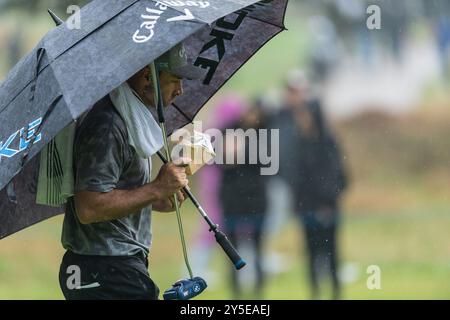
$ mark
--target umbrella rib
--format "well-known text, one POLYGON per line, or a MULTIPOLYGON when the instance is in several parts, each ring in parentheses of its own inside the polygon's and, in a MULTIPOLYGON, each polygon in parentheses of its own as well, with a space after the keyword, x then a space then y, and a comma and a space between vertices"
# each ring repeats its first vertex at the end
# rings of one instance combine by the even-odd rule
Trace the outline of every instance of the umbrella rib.
POLYGON ((288 30, 287 29, 284 25, 282 26, 280 26, 274 23, 267 21, 248 15, 247 17, 260 22, 274 26, 278 28, 280 28, 284 30, 288 30))
MULTIPOLYGON (((39 48, 36 53, 37 53, 37 59, 35 72, 33 76, 25 86, 13 97, 4 106, 0 111, 0 114, 9 107, 10 104, 21 94, 29 87, 30 87, 31 94, 31 98, 29 98, 33 101, 36 88, 36 83, 41 72, 46 69, 48 65, 44 66, 40 71, 40 65, 42 61, 43 57, 45 53, 45 48, 39 48)), ((3 86, 4 82, 3 84, 2 82, 2 88, 3 86)))
POLYGON ((189 121, 189 123, 193 124, 191 123, 193 123, 193 119, 192 119, 184 112, 175 104, 173 102, 172 104, 177 111, 183 116, 185 117, 185 119, 189 121))
MULTIPOLYGON (((248 13, 247 17, 257 21, 259 21, 263 23, 269 24, 271 25, 282 29, 282 31, 286 31, 287 29, 284 24, 280 26, 272 22, 263 20, 255 17, 252 17, 249 12, 249 15, 248 13)), ((285 5, 284 10, 282 21, 284 22, 286 17, 287 8, 288 4, 288 0, 287 0, 285 5)), ((245 9, 242 9, 238 11, 241 11, 245 9)))

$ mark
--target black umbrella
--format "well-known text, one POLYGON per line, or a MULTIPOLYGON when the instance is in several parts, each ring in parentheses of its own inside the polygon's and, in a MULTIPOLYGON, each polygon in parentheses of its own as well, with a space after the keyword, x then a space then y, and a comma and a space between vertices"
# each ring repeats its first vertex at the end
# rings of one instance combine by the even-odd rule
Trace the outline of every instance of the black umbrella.
POLYGON ((194 57, 193 64, 205 70, 205 77, 200 80, 186 81, 185 94, 177 99, 166 111, 166 121, 168 134, 192 121, 200 109, 243 64, 249 59, 268 41, 284 29, 284 17, 288 0, 229 0, 183 1, 126 0, 108 1, 94 0, 81 10, 81 29, 70 29, 64 24, 52 30, 42 39, 34 50, 20 61, 10 72, 0 89, 0 239, 40 221, 63 212, 64 208, 53 208, 35 204, 39 157, 35 156, 64 128, 78 118, 99 100, 121 84, 146 65, 180 42, 184 43, 189 57, 194 57))

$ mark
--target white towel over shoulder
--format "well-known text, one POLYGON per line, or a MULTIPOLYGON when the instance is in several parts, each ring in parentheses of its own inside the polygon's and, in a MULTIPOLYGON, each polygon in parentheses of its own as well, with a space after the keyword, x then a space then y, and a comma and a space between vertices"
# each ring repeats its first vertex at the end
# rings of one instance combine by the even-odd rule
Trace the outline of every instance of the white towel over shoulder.
POLYGON ((138 155, 142 158, 148 158, 150 157, 163 147, 163 138, 161 129, 151 113, 134 91, 130 87, 126 82, 110 93, 110 96, 113 103, 117 110, 125 121, 128 132, 130 145, 134 147, 138 155))

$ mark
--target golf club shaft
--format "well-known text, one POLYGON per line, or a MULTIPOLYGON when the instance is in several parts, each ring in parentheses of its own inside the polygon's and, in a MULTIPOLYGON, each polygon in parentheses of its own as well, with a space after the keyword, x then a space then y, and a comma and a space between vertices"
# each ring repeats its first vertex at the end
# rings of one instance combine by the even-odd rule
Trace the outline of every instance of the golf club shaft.
MULTIPOLYGON (((242 259, 237 251, 231 243, 225 234, 218 229, 218 225, 214 224, 201 206, 199 202, 196 198, 188 188, 184 187, 183 192, 187 195, 199 212, 203 217, 210 227, 210 231, 214 232, 216 240, 233 263, 236 269, 238 270, 242 268, 246 265, 246 262, 242 259)), ((157 153, 162 162, 166 164, 168 161, 159 150, 157 153)))
MULTIPOLYGON (((183 187, 183 191, 188 197, 208 224, 211 230, 211 231, 215 231, 218 227, 217 225, 213 223, 205 211, 201 206, 201 205, 194 195, 192 193, 187 187, 183 187)), ((169 163, 168 162, 165 156, 159 151, 158 150, 157 154, 161 161, 165 164, 169 163)))
MULTIPOLYGON (((166 154, 167 159, 171 162, 170 152, 167 139, 167 135, 165 126, 164 109, 157 68, 155 62, 152 62, 151 66, 152 80, 155 93, 155 101, 157 106, 157 110, 164 143, 164 147, 166 154)), ((180 209, 177 194, 173 194, 173 199, 176 212, 179 231, 182 247, 183 254, 185 263, 189 273, 190 278, 193 279, 193 273, 191 269, 187 252, 185 239, 182 222, 180 209)))

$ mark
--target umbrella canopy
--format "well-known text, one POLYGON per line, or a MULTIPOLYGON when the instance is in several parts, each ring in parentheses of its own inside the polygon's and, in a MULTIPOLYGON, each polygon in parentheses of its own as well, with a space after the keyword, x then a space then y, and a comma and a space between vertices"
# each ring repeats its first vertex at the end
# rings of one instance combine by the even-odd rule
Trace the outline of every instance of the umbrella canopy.
POLYGON ((0 89, 0 238, 47 218, 63 212, 63 208, 49 208, 35 203, 39 157, 35 156, 63 129, 87 111, 98 101, 141 69, 182 41, 193 64, 205 72, 205 76, 199 80, 185 81, 184 92, 166 111, 168 134, 190 122, 202 107, 244 63, 248 60, 268 41, 284 29, 284 18, 288 0, 262 0, 157 1, 149 0, 125 0, 109 1, 95 0, 81 9, 81 29, 69 29, 65 23, 50 31, 39 43, 32 52, 22 59, 10 72, 0 89))

